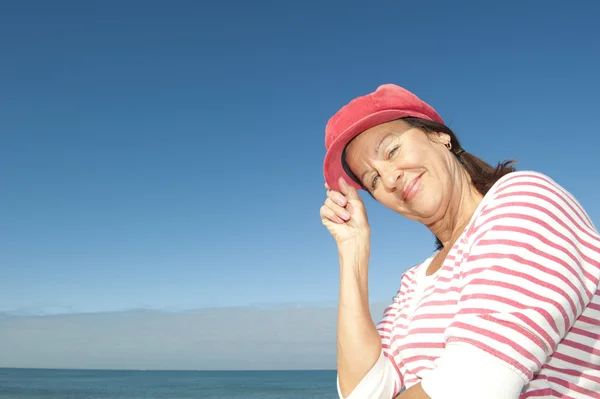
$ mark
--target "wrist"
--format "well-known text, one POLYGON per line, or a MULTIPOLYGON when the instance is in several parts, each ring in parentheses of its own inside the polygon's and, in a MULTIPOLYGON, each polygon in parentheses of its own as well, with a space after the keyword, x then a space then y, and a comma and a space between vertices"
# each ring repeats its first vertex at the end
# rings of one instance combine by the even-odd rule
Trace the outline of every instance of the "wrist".
POLYGON ((370 235, 367 233, 350 239, 338 244, 338 251, 340 255, 347 254, 351 254, 359 252, 370 251, 370 235))
POLYGON ((341 260, 342 259, 359 258, 368 257, 371 251, 371 244, 369 240, 360 240, 362 241, 344 243, 338 246, 338 254, 341 260))
POLYGON ((346 242, 338 246, 340 265, 341 269, 362 270, 367 271, 370 254, 370 240, 368 239, 359 239, 346 242))

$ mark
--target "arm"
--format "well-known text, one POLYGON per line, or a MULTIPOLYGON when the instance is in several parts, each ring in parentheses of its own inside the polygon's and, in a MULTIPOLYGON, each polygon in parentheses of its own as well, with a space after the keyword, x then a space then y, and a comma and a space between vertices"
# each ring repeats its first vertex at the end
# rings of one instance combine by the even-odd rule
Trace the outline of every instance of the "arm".
MULTIPOLYGON (((401 287, 396 294, 392 303, 385 309, 384 313, 377 326, 374 325, 369 313, 368 300, 361 301, 357 306, 341 307, 348 302, 340 299, 340 306, 338 324, 338 348, 343 349, 338 351, 338 394, 341 399, 391 399, 403 386, 403 381, 400 369, 403 364, 396 364, 389 351, 394 322, 398 316, 400 300, 403 296, 407 284, 403 275, 401 287), (342 369, 341 361, 346 361, 351 371, 359 366, 361 369, 356 375, 355 383, 348 392, 343 391, 341 385, 342 373, 347 370, 342 369), (363 360, 366 353, 365 349, 370 350, 368 362, 363 360), (362 317, 363 329, 356 327, 362 317), (364 344, 367 339, 371 339, 370 348, 364 344), (358 308, 362 312, 357 316, 352 316, 358 308), (350 356, 341 356, 346 353, 350 356), (348 345, 352 343, 352 348, 348 345), (346 351, 342 352, 345 347, 346 351)), ((352 259, 341 256, 342 266, 346 259, 352 259)), ((367 285, 366 281, 362 288, 366 294, 367 285)), ((346 272, 342 271, 342 281, 346 272)), ((348 289, 347 294, 353 292, 348 289)), ((351 299, 356 298, 348 294, 351 299)), ((340 298, 345 295, 341 293, 340 298)), ((367 294, 364 298, 368 298, 367 294)))
POLYGON ((431 399, 425 392, 422 388, 420 383, 414 385, 400 394, 395 397, 394 399, 431 399))
POLYGON ((372 319, 369 308, 368 289, 368 271, 369 243, 359 244, 353 244, 349 246, 340 246, 340 290, 338 314, 337 339, 337 361, 340 391, 343 397, 347 397, 358 385, 377 361, 381 353, 381 338, 372 319))
POLYGON ((369 308, 368 285, 368 264, 370 253, 370 230, 363 202, 355 189, 340 179, 340 193, 328 189, 328 198, 321 209, 321 219, 337 242, 340 266, 340 289, 338 315, 337 342, 338 393, 341 398, 349 397, 353 398, 388 399, 392 397, 395 389, 401 385, 398 381, 398 376, 392 363, 384 354, 382 348, 382 339, 372 319, 369 308))

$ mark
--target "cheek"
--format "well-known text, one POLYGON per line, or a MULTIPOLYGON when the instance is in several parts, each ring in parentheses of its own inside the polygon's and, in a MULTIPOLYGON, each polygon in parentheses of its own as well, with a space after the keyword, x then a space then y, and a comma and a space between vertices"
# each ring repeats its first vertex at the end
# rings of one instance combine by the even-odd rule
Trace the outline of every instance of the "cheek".
POLYGON ((418 197, 413 205, 415 211, 417 211, 423 215, 428 217, 433 215, 440 209, 444 207, 444 198, 446 198, 446 194, 443 190, 445 189, 436 178, 430 175, 424 182, 423 189, 420 196, 418 197))
POLYGON ((419 144, 421 143, 410 142, 406 142, 402 147, 401 152, 399 158, 400 162, 407 168, 414 167, 420 167, 424 166, 429 158, 431 158, 431 151, 419 144))
POLYGON ((426 182, 426 186, 424 192, 424 200, 430 199, 432 201, 438 202, 442 201, 446 196, 445 187, 441 182, 438 176, 433 176, 429 175, 426 182))

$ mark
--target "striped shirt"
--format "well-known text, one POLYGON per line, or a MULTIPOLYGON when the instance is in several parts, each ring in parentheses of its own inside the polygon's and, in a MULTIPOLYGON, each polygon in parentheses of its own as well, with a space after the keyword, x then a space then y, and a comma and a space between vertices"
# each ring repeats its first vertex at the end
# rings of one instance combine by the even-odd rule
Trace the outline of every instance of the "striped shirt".
POLYGON ((379 360, 348 398, 392 398, 402 390, 420 382, 423 389, 432 399, 469 398, 600 398, 600 236, 582 207, 572 195, 548 177, 536 172, 513 172, 499 180, 485 196, 462 234, 451 249, 439 271, 428 277, 425 272, 432 257, 402 274, 400 288, 377 325, 383 347, 379 360))

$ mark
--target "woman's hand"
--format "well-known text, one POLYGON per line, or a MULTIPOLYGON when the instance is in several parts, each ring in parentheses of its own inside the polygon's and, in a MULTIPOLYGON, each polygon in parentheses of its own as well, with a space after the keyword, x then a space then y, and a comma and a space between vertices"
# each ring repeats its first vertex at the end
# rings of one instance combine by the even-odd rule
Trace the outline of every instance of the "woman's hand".
POLYGON ((356 189, 348 184, 342 177, 339 181, 340 192, 331 190, 326 183, 327 193, 327 198, 320 210, 320 214, 322 222, 327 228, 334 238, 339 248, 343 245, 354 242, 361 243, 368 242, 370 238, 370 228, 364 204, 356 189))

